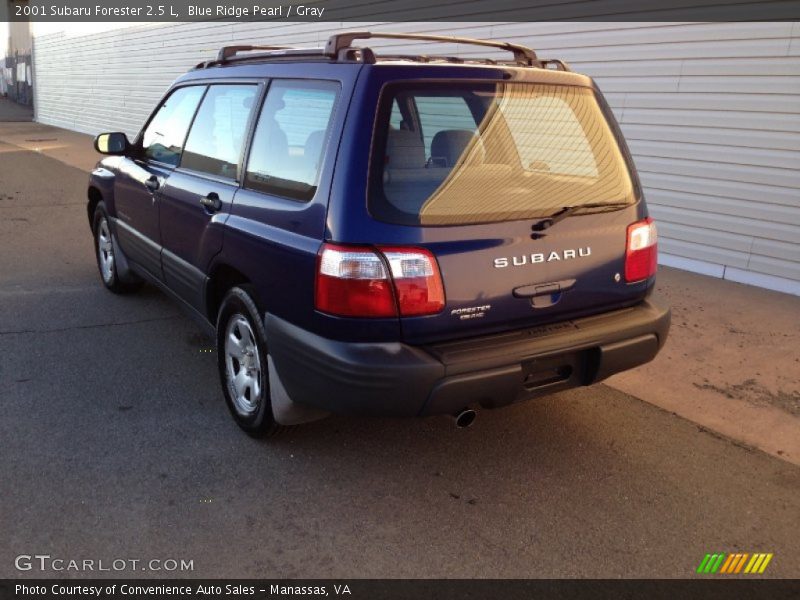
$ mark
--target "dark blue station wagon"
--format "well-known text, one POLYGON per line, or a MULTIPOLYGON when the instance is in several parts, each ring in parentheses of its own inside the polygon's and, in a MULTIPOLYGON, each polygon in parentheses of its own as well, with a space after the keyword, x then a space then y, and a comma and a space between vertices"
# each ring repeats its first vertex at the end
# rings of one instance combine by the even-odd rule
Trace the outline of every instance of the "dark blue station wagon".
POLYGON ((360 32, 332 35, 324 49, 293 49, 250 46, 224 47, 217 58, 178 78, 132 143, 121 133, 100 134, 94 146, 106 155, 90 176, 87 205, 102 282, 114 293, 130 292, 146 280, 162 289, 215 331, 222 389, 233 418, 248 434, 270 434, 282 426, 320 418, 329 413, 398 416, 453 415, 461 427, 473 422, 476 407, 493 408, 576 386, 589 385, 653 359, 667 338, 670 312, 651 297, 656 269, 656 227, 649 216, 632 159, 613 116, 593 81, 560 61, 539 59, 532 50, 515 44, 433 36, 360 32), (381 37, 461 44, 510 52, 509 59, 378 54, 354 41, 381 37))

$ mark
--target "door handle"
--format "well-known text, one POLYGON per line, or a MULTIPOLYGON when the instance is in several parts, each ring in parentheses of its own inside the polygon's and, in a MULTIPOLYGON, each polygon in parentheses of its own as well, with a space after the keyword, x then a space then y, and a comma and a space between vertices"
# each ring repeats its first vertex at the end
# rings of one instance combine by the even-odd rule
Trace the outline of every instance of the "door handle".
POLYGON ((200 198, 200 204, 204 206, 208 210, 211 212, 215 212, 219 211, 222 207, 222 203, 217 193, 211 192, 207 196, 200 198))
POLYGON ((151 193, 155 193, 160 187, 160 182, 158 178, 154 175, 153 175, 147 179, 144 184, 151 193))
POLYGON ((513 296, 519 298, 532 298, 567 291, 573 287, 576 282, 575 278, 574 279, 551 282, 543 284, 533 284, 514 288, 512 292, 513 296))

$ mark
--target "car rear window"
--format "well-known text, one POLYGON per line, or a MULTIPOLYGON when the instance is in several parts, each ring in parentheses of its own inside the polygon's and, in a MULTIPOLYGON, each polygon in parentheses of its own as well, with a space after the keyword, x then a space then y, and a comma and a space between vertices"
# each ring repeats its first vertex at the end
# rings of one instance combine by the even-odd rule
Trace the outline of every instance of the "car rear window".
POLYGON ((373 217, 394 223, 424 225, 459 225, 525 219, 552 215, 567 206, 634 203, 634 189, 626 161, 592 89, 571 86, 522 83, 451 83, 395 84, 385 87, 379 108, 370 170, 369 205, 373 217))

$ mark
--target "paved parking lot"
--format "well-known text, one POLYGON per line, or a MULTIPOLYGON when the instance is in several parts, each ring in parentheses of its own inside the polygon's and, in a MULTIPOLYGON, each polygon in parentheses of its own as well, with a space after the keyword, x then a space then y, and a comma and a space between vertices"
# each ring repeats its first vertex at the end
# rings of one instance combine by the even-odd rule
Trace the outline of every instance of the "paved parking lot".
POLYGON ((269 442, 252 440, 238 430, 228 415, 218 388, 214 355, 199 329, 160 293, 150 287, 132 297, 117 297, 103 290, 97 275, 84 205, 86 173, 38 153, 0 142, 0 546, 0 578, 40 574, 15 570, 16 555, 42 553, 66 559, 193 559, 195 576, 210 577, 688 577, 706 552, 774 552, 767 576, 800 576, 800 468, 725 439, 676 416, 606 386, 597 386, 494 412, 482 411, 472 429, 457 431, 447 419, 407 420, 333 418, 302 427, 269 442))

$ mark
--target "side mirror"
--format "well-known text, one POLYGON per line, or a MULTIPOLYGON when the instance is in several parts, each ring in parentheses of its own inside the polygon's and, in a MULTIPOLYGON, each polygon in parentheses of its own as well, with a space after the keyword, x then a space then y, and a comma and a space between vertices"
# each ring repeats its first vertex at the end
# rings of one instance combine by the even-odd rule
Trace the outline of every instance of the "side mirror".
POLYGON ((97 136, 94 141, 94 147, 97 152, 108 155, 123 155, 127 153, 131 146, 124 132, 112 132, 110 133, 102 133, 97 136))

